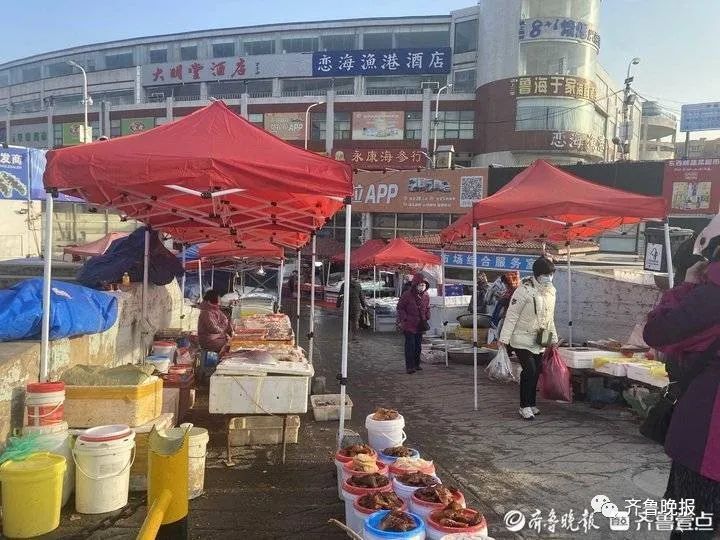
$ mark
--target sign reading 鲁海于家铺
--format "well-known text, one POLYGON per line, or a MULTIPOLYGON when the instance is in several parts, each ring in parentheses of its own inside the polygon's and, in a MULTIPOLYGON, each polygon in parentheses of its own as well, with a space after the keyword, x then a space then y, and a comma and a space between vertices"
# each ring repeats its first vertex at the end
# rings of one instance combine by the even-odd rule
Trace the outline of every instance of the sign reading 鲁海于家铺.
POLYGON ((688 132, 697 131, 716 130, 720 129, 720 102, 706 102, 708 103, 687 104, 681 106, 680 131, 688 132))
POLYGON ((557 39, 581 41, 592 45, 599 50, 600 46, 600 34, 591 26, 585 22, 568 18, 548 17, 543 17, 539 18, 524 19, 519 22, 519 40, 523 41, 542 40, 553 40, 557 39))
POLYGON ((289 53, 285 54, 244 56, 154 64, 150 64, 142 66, 142 85, 151 86, 200 82, 222 81, 282 77, 309 77, 312 73, 312 55, 308 53, 289 53))
POLYGON ((510 79, 510 95, 514 95, 520 97, 536 97, 541 96, 564 97, 579 99, 583 99, 594 102, 598 97, 595 83, 580 77, 557 75, 537 75, 533 76, 524 76, 510 79))
POLYGON ((332 77, 364 75, 369 76, 428 74, 450 74, 452 63, 452 53, 450 47, 438 47, 436 48, 420 48, 412 49, 408 48, 392 49, 330 51, 315 52, 312 56, 312 75, 316 77, 332 77))

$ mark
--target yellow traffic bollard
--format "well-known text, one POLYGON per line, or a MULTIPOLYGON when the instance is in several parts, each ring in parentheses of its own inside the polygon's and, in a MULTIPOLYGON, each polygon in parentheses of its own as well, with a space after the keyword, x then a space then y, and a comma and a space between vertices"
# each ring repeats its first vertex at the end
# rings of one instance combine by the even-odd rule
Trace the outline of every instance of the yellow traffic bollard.
POLYGON ((183 430, 176 429, 158 432, 153 428, 148 439, 148 515, 137 540, 156 539, 180 540, 188 538, 188 463, 189 429, 183 430), (159 519, 160 525, 156 528, 159 519))

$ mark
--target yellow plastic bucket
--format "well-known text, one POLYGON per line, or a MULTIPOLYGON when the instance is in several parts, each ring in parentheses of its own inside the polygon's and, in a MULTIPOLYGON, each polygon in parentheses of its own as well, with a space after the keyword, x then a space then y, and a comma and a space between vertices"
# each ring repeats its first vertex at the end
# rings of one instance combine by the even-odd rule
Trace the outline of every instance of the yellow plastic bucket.
POLYGON ((2 483, 3 531, 4 536, 14 538, 32 538, 52 531, 59 526, 62 498, 63 476, 67 467, 65 457, 49 453, 36 453, 21 461, 8 461, 0 465, 0 482, 2 483))

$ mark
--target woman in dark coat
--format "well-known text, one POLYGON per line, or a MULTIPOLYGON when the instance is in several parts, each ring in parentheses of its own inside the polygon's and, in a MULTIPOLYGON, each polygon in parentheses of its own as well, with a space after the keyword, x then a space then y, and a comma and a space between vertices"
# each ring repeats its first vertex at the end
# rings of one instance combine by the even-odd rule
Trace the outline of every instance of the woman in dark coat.
MULTIPOLYGON (((351 279, 349 286, 349 328, 352 341, 358 341, 359 322, 362 311, 367 309, 367 304, 360 282, 355 279, 351 279)), ((337 306, 341 307, 343 300, 344 283, 341 283, 341 294, 338 298, 337 306)))
POLYGON ((429 284, 421 274, 416 274, 411 281, 411 287, 401 296, 397 306, 397 322, 405 336, 405 353, 406 373, 411 374, 423 369, 420 364, 422 337, 425 330, 424 326, 430 318, 429 297, 427 291, 429 284))
MULTIPOLYGON (((695 499, 695 516, 714 514, 713 525, 717 532, 720 513, 720 355, 720 253, 720 215, 700 234, 695 251, 705 257, 687 270, 684 281, 665 293, 657 307, 649 314, 644 333, 645 342, 665 354, 671 386, 669 393, 678 398, 665 441, 665 450, 672 462, 665 498, 678 502, 683 499, 695 499)), ((672 532, 671 538, 712 539, 713 531, 672 532)))

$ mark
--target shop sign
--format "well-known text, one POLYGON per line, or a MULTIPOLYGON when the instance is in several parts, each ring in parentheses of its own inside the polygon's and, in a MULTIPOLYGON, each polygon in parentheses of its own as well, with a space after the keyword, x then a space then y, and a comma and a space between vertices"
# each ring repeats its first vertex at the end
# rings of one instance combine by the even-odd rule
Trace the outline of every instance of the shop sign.
MULTIPOLYGON (((518 271, 523 273, 532 271, 533 265, 538 256, 519 255, 515 254, 477 253, 477 268, 483 270, 508 271, 518 271)), ((462 252, 444 252, 444 266, 467 268, 472 268, 473 264, 473 257, 472 253, 462 252)))
POLYGON ((305 128, 305 113, 301 112, 293 112, 289 113, 264 113, 264 129, 278 137, 285 140, 303 140, 305 128))
POLYGON ((582 21, 567 18, 545 17, 546 18, 525 19, 520 21, 519 26, 519 40, 523 41, 542 40, 565 39, 575 40, 587 43, 592 45, 599 50, 600 46, 600 35, 593 27, 582 21))
POLYGON ((121 135, 130 135, 140 133, 155 127, 155 117, 146 117, 144 118, 125 118, 121 119, 121 135))
POLYGON ((567 131, 554 131, 549 146, 551 150, 558 150, 591 154, 602 156, 604 155, 606 146, 606 141, 605 137, 598 137, 582 133, 567 131))
POLYGON ((486 194, 487 168, 466 168, 461 170, 441 169, 435 170, 431 169, 381 172, 377 171, 359 171, 354 177, 353 209, 362 212, 427 213, 463 213, 486 194))
POLYGON ((28 178, 28 149, 24 148, 15 148, 9 147, 0 150, 0 198, 7 200, 27 200, 29 187, 28 178))
POLYGON ((404 136, 404 113, 400 111, 361 112, 357 111, 353 112, 352 127, 352 140, 403 140, 404 136))
POLYGON ((355 168, 370 170, 393 169, 415 169, 419 167, 424 167, 427 163, 427 159, 423 154, 423 150, 410 148, 362 148, 336 149, 336 151, 342 151, 344 160, 355 168))
POLYGON ((670 214, 675 215, 714 215, 720 211, 720 159, 694 159, 669 161, 665 164, 663 194, 670 207, 670 214))
MULTIPOLYGON (((62 141, 63 146, 77 145, 85 141, 83 135, 85 126, 83 122, 74 122, 70 123, 62 123, 62 141)), ((89 126, 89 137, 92 141, 92 126, 89 126)))
POLYGON ((689 132, 695 131, 716 130, 720 129, 720 102, 708 102, 710 103, 687 104, 681 106, 680 131, 689 132))
POLYGON ((308 53, 287 53, 289 54, 245 56, 155 64, 142 65, 142 85, 151 86, 200 82, 223 81, 280 77, 309 77, 312 73, 312 55, 308 53))
POLYGON ((535 97, 539 96, 564 97, 589 100, 594 102, 597 98, 597 90, 594 82, 578 77, 555 75, 549 76, 540 75, 536 76, 517 77, 510 80, 510 95, 522 97, 535 97))
POLYGON ((438 47, 436 48, 414 48, 359 50, 325 51, 312 53, 312 76, 317 77, 370 76, 432 74, 450 74, 452 63, 452 51, 450 47, 438 47))

